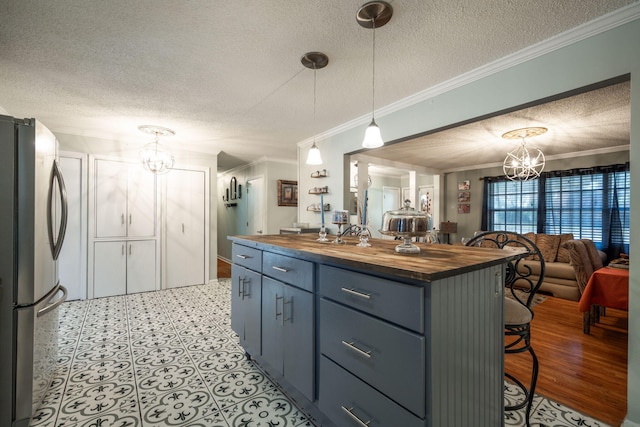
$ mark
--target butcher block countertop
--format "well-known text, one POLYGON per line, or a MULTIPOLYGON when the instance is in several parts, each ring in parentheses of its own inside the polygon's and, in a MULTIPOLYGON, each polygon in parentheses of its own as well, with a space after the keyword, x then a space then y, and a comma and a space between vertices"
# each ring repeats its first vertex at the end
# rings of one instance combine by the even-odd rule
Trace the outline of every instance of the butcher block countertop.
POLYGON ((347 244, 321 243, 316 241, 317 234, 287 234, 278 235, 229 236, 230 240, 239 244, 321 263, 335 264, 360 269, 364 269, 374 273, 430 282, 496 265, 504 264, 515 257, 514 253, 502 250, 454 245, 416 243, 421 252, 417 254, 400 254, 395 252, 395 248, 401 241, 381 239, 370 239, 371 247, 357 247, 357 237, 343 237, 347 244))

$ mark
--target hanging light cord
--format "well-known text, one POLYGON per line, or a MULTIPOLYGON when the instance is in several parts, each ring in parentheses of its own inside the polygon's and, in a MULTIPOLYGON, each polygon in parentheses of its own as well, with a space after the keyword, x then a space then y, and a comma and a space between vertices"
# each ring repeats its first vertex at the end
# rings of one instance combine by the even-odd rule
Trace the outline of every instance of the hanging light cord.
POLYGON ((375 29, 375 18, 372 18, 373 40, 372 68, 372 120, 376 119, 375 118, 375 58, 376 46, 375 29))
POLYGON ((316 76, 317 70, 315 62, 314 65, 314 77, 313 98, 313 146, 315 146, 316 136, 316 76))

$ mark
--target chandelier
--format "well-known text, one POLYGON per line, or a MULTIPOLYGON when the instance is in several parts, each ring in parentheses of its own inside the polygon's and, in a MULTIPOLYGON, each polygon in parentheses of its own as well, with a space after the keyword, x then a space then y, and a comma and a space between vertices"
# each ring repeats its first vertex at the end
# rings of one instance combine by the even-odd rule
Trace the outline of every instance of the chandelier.
POLYGON ((545 166, 545 157, 541 150, 532 147, 527 148, 525 138, 529 138, 541 135, 547 132, 548 129, 543 127, 529 127, 510 131, 503 134, 501 138, 512 140, 517 139, 521 139, 520 146, 508 153, 503 163, 503 170, 507 178, 513 181, 525 181, 538 178, 545 166))
POLYGON ((169 172, 173 166, 175 161, 174 156, 163 148, 159 143, 159 136, 171 136, 176 135, 174 131, 170 129, 158 126, 144 125, 137 128, 144 133, 154 135, 154 141, 145 145, 140 152, 140 158, 145 168, 155 174, 163 174, 169 172))

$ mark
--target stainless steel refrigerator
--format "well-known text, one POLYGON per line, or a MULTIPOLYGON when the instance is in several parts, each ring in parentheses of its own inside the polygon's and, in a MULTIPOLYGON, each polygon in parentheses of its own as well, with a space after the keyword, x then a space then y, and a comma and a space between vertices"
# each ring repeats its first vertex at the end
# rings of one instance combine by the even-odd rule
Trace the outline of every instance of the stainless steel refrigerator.
POLYGON ((57 260, 64 238, 67 214, 66 193, 57 160, 57 142, 54 136, 45 126, 33 119, 18 119, 0 115, 0 245, 1 249, 0 260, 0 426, 25 427, 40 403, 51 380, 57 358, 59 305, 66 299, 66 289, 58 281, 57 260))

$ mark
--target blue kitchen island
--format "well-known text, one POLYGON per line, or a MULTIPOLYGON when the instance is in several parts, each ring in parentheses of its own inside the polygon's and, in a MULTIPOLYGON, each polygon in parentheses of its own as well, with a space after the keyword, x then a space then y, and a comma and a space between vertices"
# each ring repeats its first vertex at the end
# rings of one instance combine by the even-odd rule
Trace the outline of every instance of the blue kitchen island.
POLYGON ((257 362, 321 426, 454 427, 496 427, 504 424, 503 393, 503 289, 505 266, 514 253, 501 250, 449 245, 420 245, 419 254, 399 254, 394 251, 397 241, 372 239, 372 247, 356 247, 357 239, 347 238, 346 244, 318 243, 314 234, 286 235, 232 236, 232 305, 231 324, 248 356, 257 362))

